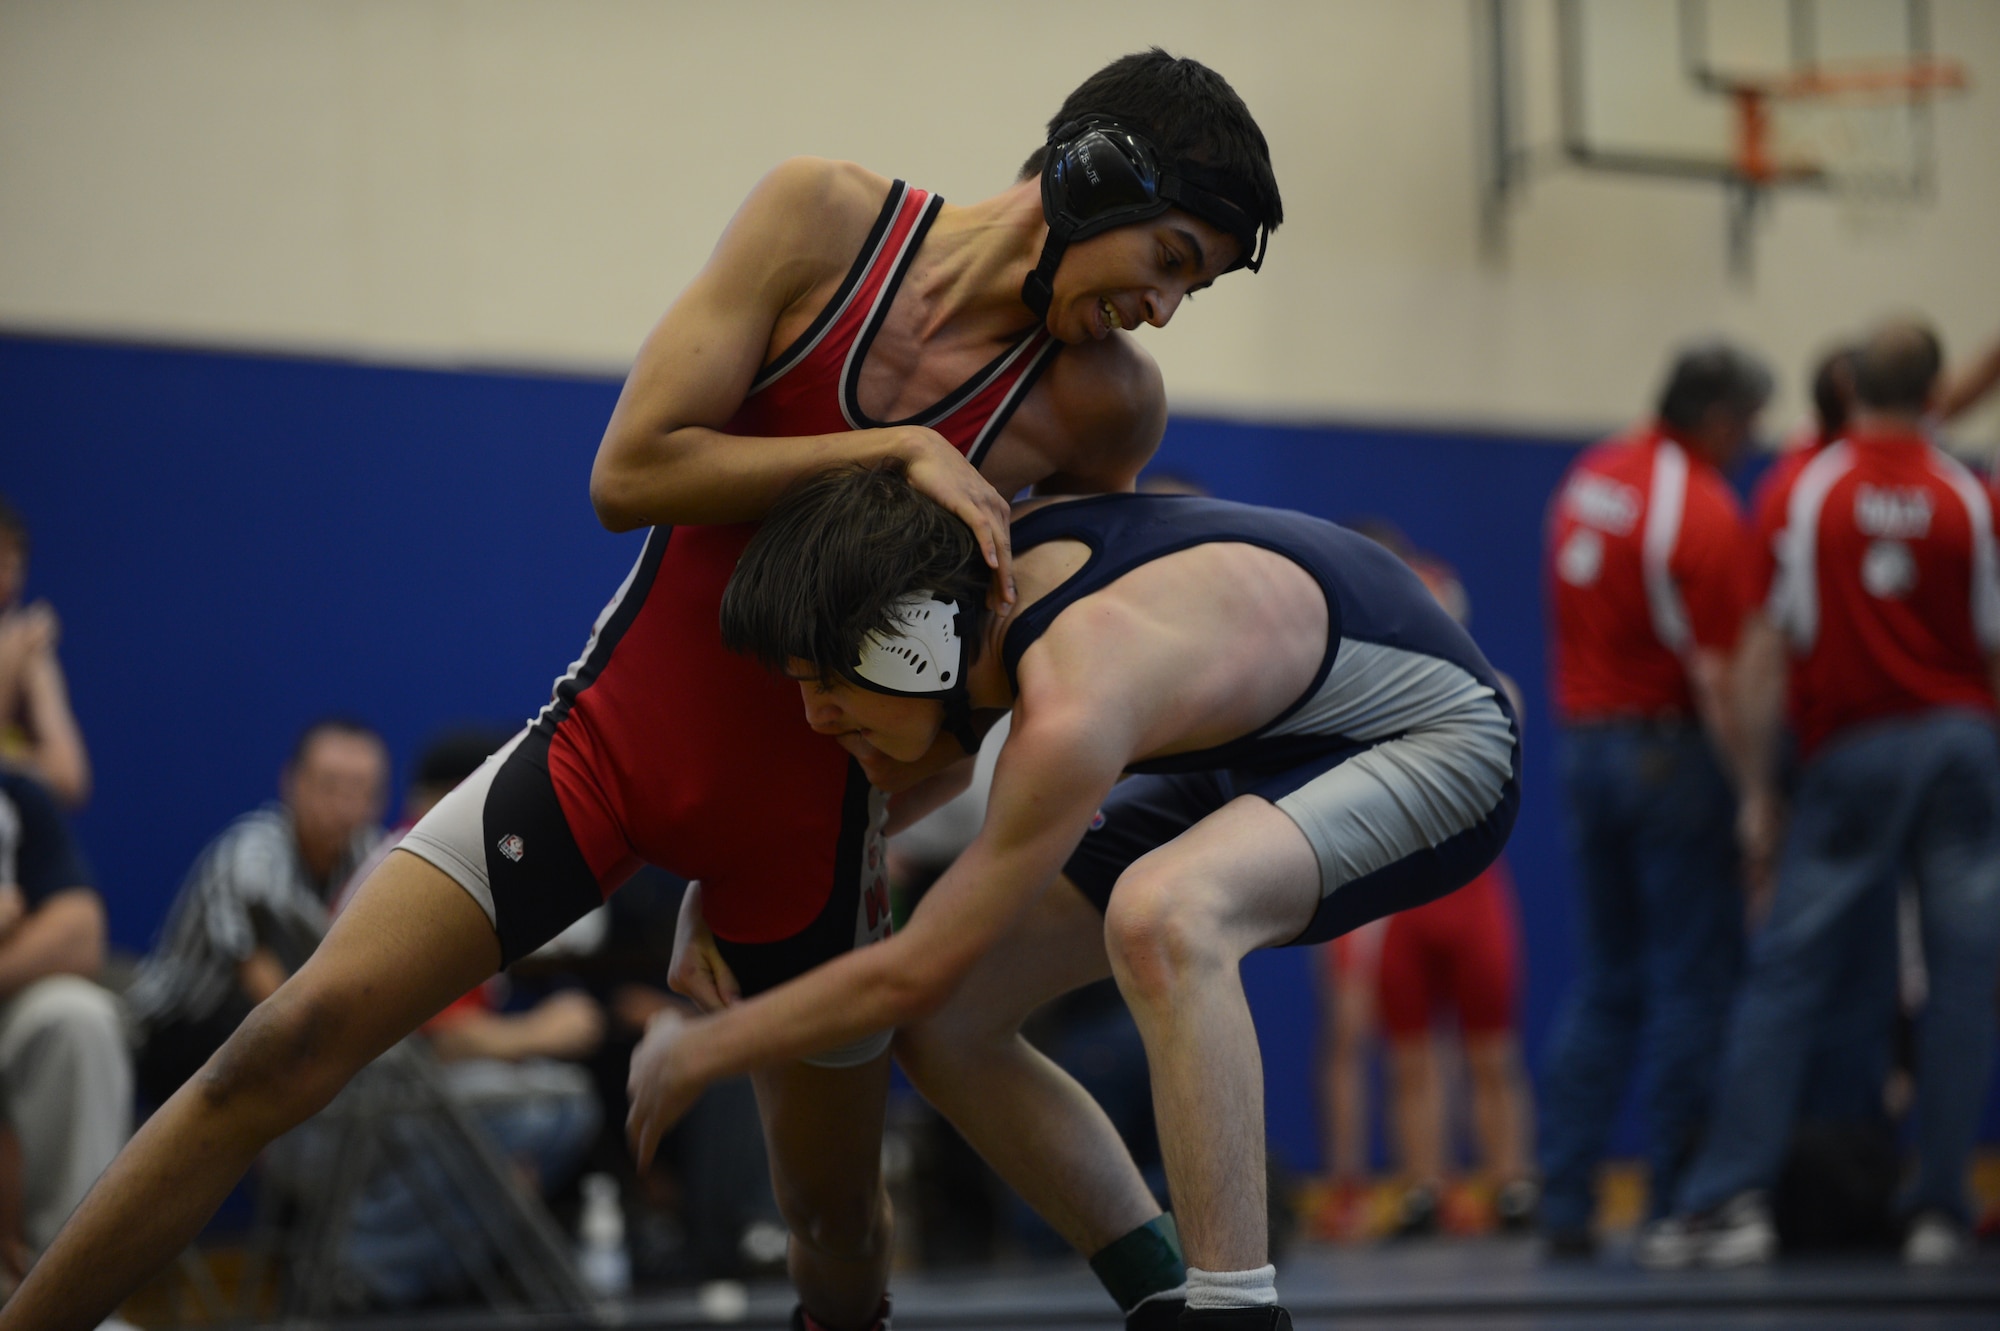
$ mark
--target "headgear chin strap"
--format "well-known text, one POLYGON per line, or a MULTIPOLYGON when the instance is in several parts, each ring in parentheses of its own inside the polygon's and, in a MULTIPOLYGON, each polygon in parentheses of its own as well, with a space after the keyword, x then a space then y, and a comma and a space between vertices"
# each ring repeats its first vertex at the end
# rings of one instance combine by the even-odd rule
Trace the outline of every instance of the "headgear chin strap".
POLYGON ((896 626, 891 632, 873 631, 863 639, 858 658, 849 674, 855 683, 872 691, 893 696, 938 699, 945 707, 945 726, 969 753, 977 751, 979 740, 972 728, 965 678, 970 651, 960 627, 964 617, 956 601, 942 601, 928 590, 911 593, 899 599, 893 610, 896 626))
POLYGON ((1022 299, 1038 316, 1046 320, 1053 295, 1053 279, 1068 244, 1114 228, 1151 219, 1176 206, 1209 222, 1239 241, 1239 259, 1230 267, 1260 270, 1269 233, 1257 220, 1254 197, 1244 182, 1228 174, 1186 161, 1164 162, 1149 138, 1107 116, 1091 115, 1062 125, 1049 140, 1041 181, 1043 211, 1050 230, 1039 263, 1023 282, 1022 299))

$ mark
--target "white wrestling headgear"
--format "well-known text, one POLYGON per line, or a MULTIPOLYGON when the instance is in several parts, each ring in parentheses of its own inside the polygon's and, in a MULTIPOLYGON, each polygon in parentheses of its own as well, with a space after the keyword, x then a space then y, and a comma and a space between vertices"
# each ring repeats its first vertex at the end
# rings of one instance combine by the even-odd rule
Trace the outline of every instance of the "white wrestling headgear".
POLYGON ((904 697, 932 697, 963 692, 967 649, 958 627, 960 611, 956 601, 940 601, 931 591, 918 591, 898 599, 894 610, 898 627, 889 632, 872 632, 865 637, 851 674, 856 682, 876 692, 904 697))

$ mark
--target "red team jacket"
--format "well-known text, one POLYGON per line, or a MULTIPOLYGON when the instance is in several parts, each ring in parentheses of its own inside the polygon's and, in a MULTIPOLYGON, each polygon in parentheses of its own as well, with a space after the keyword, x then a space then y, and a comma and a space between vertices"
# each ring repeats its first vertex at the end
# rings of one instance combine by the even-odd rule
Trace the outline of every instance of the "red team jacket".
POLYGON ((1961 707, 1991 713, 1996 707, 1986 666, 1987 653, 2000 649, 2000 582, 1989 493, 1967 469, 1915 434, 1851 435, 1807 457, 1779 479, 1758 511, 1755 574, 1766 612, 1788 638, 1793 657, 1791 704, 1802 759, 1846 727, 1940 707, 1961 707))
POLYGON ((1557 717, 1567 723, 1627 718, 1694 717, 1694 705, 1685 663, 1696 647, 1726 652, 1734 648, 1747 600, 1745 530, 1737 500, 1716 468, 1656 425, 1590 448, 1570 467, 1548 510, 1546 583, 1552 623, 1552 671, 1557 717))

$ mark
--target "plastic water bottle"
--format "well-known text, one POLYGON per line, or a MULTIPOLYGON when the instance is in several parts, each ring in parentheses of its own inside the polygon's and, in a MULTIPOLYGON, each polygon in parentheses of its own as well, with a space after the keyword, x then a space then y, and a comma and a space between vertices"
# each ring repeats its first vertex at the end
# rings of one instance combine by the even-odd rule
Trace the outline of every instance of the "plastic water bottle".
POLYGON ((631 1284, 630 1258, 625 1243, 625 1219, 621 1208, 619 1185, 612 1175, 602 1172, 589 1174, 580 1181, 583 1203, 580 1217, 577 1255, 579 1273, 585 1285, 596 1295, 603 1298, 620 1298, 629 1292, 631 1284))

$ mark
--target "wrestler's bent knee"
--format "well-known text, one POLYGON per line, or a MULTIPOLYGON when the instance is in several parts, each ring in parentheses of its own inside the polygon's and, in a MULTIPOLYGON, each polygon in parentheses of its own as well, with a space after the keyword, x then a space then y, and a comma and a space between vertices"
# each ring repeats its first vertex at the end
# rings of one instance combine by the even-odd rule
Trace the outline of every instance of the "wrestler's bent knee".
POLYGON ((1141 860, 1120 877, 1110 897, 1105 919, 1105 943, 1121 990, 1132 1000, 1163 1002, 1187 982, 1233 962, 1221 944, 1220 922, 1185 890, 1185 884, 1173 875, 1141 860))

